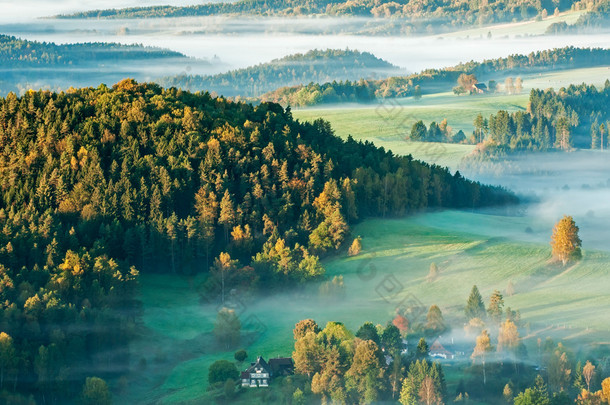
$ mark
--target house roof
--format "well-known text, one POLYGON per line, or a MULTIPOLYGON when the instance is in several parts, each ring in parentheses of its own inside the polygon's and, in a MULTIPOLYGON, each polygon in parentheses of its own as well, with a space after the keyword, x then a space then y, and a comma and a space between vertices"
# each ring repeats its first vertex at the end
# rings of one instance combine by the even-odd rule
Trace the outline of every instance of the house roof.
POLYGON ((479 89, 483 90, 487 89, 487 85, 486 87, 485 83, 477 83, 473 85, 475 86, 475 87, 479 89))
POLYGON ((274 358, 270 359, 268 363, 270 367, 279 366, 293 366, 294 364, 292 358, 288 357, 281 357, 283 358, 277 357, 279 358, 274 358))
POLYGON ((439 339, 436 339, 430 347, 429 352, 432 353, 446 353, 453 354, 451 350, 449 349, 451 349, 450 345, 446 345, 449 347, 447 347, 440 343, 439 339))
POLYGON ((260 368, 264 369, 265 371, 269 371, 270 368, 267 362, 260 356, 258 356, 256 362, 252 362, 250 367, 244 371, 250 373, 255 371, 255 369, 260 368))

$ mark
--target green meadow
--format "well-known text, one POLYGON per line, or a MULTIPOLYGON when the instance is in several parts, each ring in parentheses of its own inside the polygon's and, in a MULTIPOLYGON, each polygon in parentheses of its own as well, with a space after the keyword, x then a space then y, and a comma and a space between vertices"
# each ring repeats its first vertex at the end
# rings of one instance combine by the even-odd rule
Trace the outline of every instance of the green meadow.
POLYGON ((455 132, 462 130, 468 136, 474 131, 473 121, 480 112, 485 118, 501 109, 511 112, 527 109, 529 91, 534 88, 546 89, 551 88, 559 89, 570 84, 588 83, 600 86, 610 77, 610 67, 574 69, 523 75, 524 88, 521 94, 511 95, 500 93, 493 94, 456 96, 450 91, 425 95, 419 101, 412 98, 378 100, 374 105, 346 104, 298 109, 293 110, 293 115, 301 121, 310 121, 321 118, 330 122, 336 134, 344 138, 350 135, 358 140, 367 140, 391 150, 397 154, 412 154, 415 158, 449 167, 455 170, 464 156, 468 155, 474 149, 474 145, 420 143, 408 141, 408 136, 415 121, 422 120, 427 126, 433 121, 440 123, 444 118, 455 132))
MULTIPOLYGON (((363 237, 363 253, 355 257, 348 257, 343 253, 325 261, 328 278, 342 274, 345 284, 345 298, 335 299, 320 295, 319 284, 311 283, 303 289, 286 291, 262 291, 260 296, 243 298, 239 316, 246 329, 242 331, 243 343, 251 359, 259 355, 267 357, 292 354, 292 330, 298 319, 313 318, 322 325, 331 320, 342 321, 353 331, 366 321, 383 324, 391 320, 403 299, 418 302, 426 308, 433 304, 440 305, 446 319, 459 326, 463 320, 462 309, 473 283, 478 285, 486 300, 495 288, 503 291, 510 280, 515 286, 516 294, 505 298, 506 306, 520 310, 524 320, 528 344, 533 347, 537 338, 550 336, 563 339, 569 344, 603 344, 610 322, 607 273, 608 253, 585 251, 583 261, 566 269, 549 264, 550 250, 548 242, 551 226, 528 218, 457 211, 444 211, 400 219, 377 219, 364 221, 354 227, 353 234, 363 237), (432 261, 440 268, 440 277, 431 283, 426 278, 432 261), (524 232, 530 226, 533 233, 524 232), (259 323, 251 324, 254 317, 259 323)), ((139 338, 132 343, 132 367, 140 370, 137 383, 132 381, 119 399, 133 403, 198 403, 206 398, 208 366, 219 359, 232 360, 234 349, 226 350, 215 343, 212 332, 217 304, 202 304, 198 292, 199 278, 178 278, 173 275, 142 275, 140 296, 143 306, 143 322, 139 338)))

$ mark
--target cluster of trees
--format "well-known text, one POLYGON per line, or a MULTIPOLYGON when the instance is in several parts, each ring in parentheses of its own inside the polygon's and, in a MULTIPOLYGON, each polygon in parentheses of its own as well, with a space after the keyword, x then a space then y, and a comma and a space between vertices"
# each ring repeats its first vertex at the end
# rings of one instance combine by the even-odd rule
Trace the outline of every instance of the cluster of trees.
POLYGON ((264 94, 259 98, 264 102, 275 102, 284 105, 299 106, 297 107, 310 106, 319 104, 338 103, 370 103, 376 99, 376 94, 375 81, 362 79, 358 81, 335 81, 321 84, 315 83, 290 87, 282 87, 276 90, 264 94))
POLYGON ((509 151, 569 150, 575 148, 607 149, 609 145, 608 129, 610 125, 610 111, 607 107, 610 102, 610 81, 607 80, 602 89, 584 84, 560 89, 557 93, 553 89, 543 90, 532 90, 527 110, 510 113, 503 110, 485 120, 481 115, 474 120, 475 132, 480 139, 488 139, 485 148, 488 153, 498 153, 509 151))
POLYGON ((575 4, 575 0, 548 1, 528 1, 506 0, 489 3, 451 1, 447 2, 430 0, 425 1, 405 0, 363 0, 358 2, 341 0, 291 0, 287 1, 271 0, 240 0, 232 3, 213 3, 183 7, 165 6, 140 7, 121 9, 93 10, 60 17, 65 18, 150 18, 221 15, 267 15, 292 16, 311 15, 356 16, 401 19, 399 32, 408 33, 452 30, 465 25, 493 23, 527 19, 569 9, 575 4), (434 18, 434 22, 426 21, 426 18, 434 18))
POLYGON ((89 64, 93 62, 101 62, 158 58, 186 58, 183 54, 169 50, 138 45, 126 45, 115 43, 83 43, 58 45, 54 43, 24 40, 11 36, 0 34, 0 65, 4 68, 17 68, 64 65, 78 65, 89 64))
MULTIPOLYGON (((167 87, 178 87, 184 90, 195 91, 203 90, 220 94, 229 97, 256 97, 280 87, 311 83, 317 83, 375 77, 380 73, 386 76, 397 73, 400 69, 368 52, 361 52, 354 50, 328 50, 312 50, 304 54, 294 54, 270 62, 211 76, 185 75, 164 78, 157 81, 161 85, 167 87)), ((324 102, 330 102, 328 95, 324 94, 324 102)), ((291 103, 291 105, 300 105, 303 103, 291 103)))
POLYGON ((410 134, 410 139, 414 141, 439 142, 460 143, 466 143, 467 141, 466 136, 461 129, 457 133, 453 134, 452 128, 449 126, 445 118, 440 124, 436 124, 436 122, 431 122, 428 128, 421 120, 416 122, 412 127, 410 134))
POLYGON ((425 403, 436 403, 446 399, 446 387, 442 367, 437 363, 430 362, 428 358, 428 346, 423 338, 409 356, 402 356, 403 344, 399 329, 390 322, 386 327, 376 326, 369 322, 364 323, 354 335, 340 322, 328 322, 325 328, 321 329, 311 318, 298 322, 294 328, 295 348, 293 355, 296 372, 308 376, 306 391, 325 402, 330 401, 344 404, 363 403, 367 404, 384 400, 399 400, 406 404, 416 403, 411 401, 421 400, 425 403))
POLYGON ((565 22, 557 22, 550 25, 546 30, 546 34, 562 34, 587 33, 606 28, 610 22, 610 3, 606 2, 600 2, 593 5, 587 13, 581 15, 574 24, 568 24, 565 22))
MULTIPOLYGON (((472 94, 476 94, 478 89, 475 87, 479 82, 475 74, 467 74, 463 73, 458 78, 457 82, 458 86, 454 87, 453 90, 454 94, 458 95, 466 93, 472 94)), ((506 77, 504 84, 504 91, 508 94, 520 94, 523 89, 523 81, 519 76, 515 79, 512 77, 506 77)), ((495 93, 500 91, 500 85, 494 80, 489 80, 489 81, 484 92, 495 93)))
POLYGON ((133 65, 145 61, 156 63, 175 61, 187 62, 187 57, 180 53, 160 48, 146 47, 139 45, 125 45, 114 43, 84 43, 59 45, 52 43, 23 40, 12 36, 0 35, 0 67, 3 71, 0 80, 0 94, 4 95, 11 91, 23 92, 31 88, 49 88, 78 86, 84 83, 97 83, 108 78, 100 75, 100 71, 111 66, 116 66, 115 71, 106 74, 117 79, 137 73, 133 70, 133 65))
MULTIPOLYGON (((371 102, 378 98, 421 97, 429 86, 452 85, 462 77, 457 86, 470 91, 473 84, 478 83, 477 77, 496 75, 500 72, 507 74, 537 71, 566 69, 589 66, 604 66, 610 64, 610 50, 599 48, 585 48, 566 47, 557 49, 533 52, 527 55, 511 55, 507 57, 477 62, 473 61, 442 69, 428 69, 416 74, 402 77, 393 77, 376 80, 362 80, 355 82, 332 82, 321 84, 313 83, 290 87, 283 87, 260 96, 261 101, 277 102, 284 105, 301 106, 308 106, 323 103, 346 102, 371 102)), ((505 84, 505 90, 511 93, 520 92, 518 79, 508 78, 505 84)), ((490 91, 497 91, 497 84, 493 80, 489 82, 490 91)))

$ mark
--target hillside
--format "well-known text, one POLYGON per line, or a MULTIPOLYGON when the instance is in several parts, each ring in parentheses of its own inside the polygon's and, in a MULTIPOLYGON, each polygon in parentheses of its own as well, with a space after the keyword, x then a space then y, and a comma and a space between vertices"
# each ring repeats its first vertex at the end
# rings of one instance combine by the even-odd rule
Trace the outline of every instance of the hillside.
POLYGON ((260 99, 265 102, 269 101, 294 106, 308 106, 325 103, 348 102, 370 102, 379 98, 396 98, 448 91, 456 84, 458 77, 462 74, 473 74, 481 79, 484 78, 502 80, 507 76, 527 73, 555 71, 585 67, 606 66, 610 65, 610 49, 596 48, 577 48, 569 47, 533 52, 527 55, 516 54, 503 58, 491 59, 480 62, 473 61, 442 69, 429 69, 412 75, 376 80, 366 80, 325 83, 321 84, 313 83, 304 85, 280 88, 262 95, 260 99))
POLYGON ((115 82, 125 77, 147 77, 145 71, 151 66, 180 62, 185 63, 191 60, 181 53, 165 49, 135 45, 125 45, 114 43, 81 43, 60 45, 53 43, 24 40, 12 36, 0 35, 0 69, 4 72, 0 78, 0 94, 5 94, 11 91, 22 91, 32 88, 67 88, 73 86, 97 85, 102 81, 115 82))
POLYGON ((326 122, 300 123, 277 104, 248 105, 219 98, 125 80, 112 87, 73 89, 66 93, 28 92, 20 99, 12 93, 0 100, 0 240, 1 298, 12 315, 4 318, 3 330, 13 339, 14 353, 25 360, 12 366, 21 379, 14 379, 17 391, 49 395, 58 403, 72 395, 85 376, 98 375, 111 378, 122 372, 127 358, 123 355, 136 317, 132 301, 138 271, 186 275, 205 274, 205 298, 214 301, 230 289, 249 291, 289 285, 322 277, 325 271, 318 258, 341 249, 355 220, 376 216, 400 216, 432 207, 475 207, 516 202, 516 197, 505 190, 474 183, 443 168, 394 155, 371 144, 339 139, 326 122), (80 382, 69 389, 49 391, 48 382, 59 378, 80 382), (111 348, 119 360, 107 355, 94 369, 83 364, 111 348), (102 319, 113 328, 111 332, 94 328, 102 319), (83 333, 69 333, 65 328, 77 325, 83 333))
POLYGON ((498 1, 481 5, 477 2, 465 2, 454 0, 448 2, 440 1, 421 2, 414 0, 402 0, 398 1, 384 0, 379 1, 367 0, 358 2, 334 0, 292 0, 288 1, 270 0, 240 0, 232 3, 212 3, 182 7, 172 6, 158 6, 86 11, 69 15, 59 15, 58 18, 110 18, 114 19, 183 17, 224 15, 235 16, 297 16, 314 15, 372 17, 378 19, 388 19, 388 24, 382 29, 376 31, 376 35, 385 35, 389 32, 408 34, 452 31, 457 28, 474 24, 488 24, 518 20, 526 20, 539 16, 551 14, 555 12, 589 7, 589 3, 571 0, 556 2, 546 0, 541 2, 532 0, 523 1, 509 0, 498 1))
POLYGON ((367 52, 360 52, 356 50, 328 50, 312 50, 304 54, 294 54, 259 65, 212 76, 190 75, 183 75, 163 78, 157 81, 163 86, 170 87, 176 87, 191 91, 212 91, 225 96, 255 97, 279 87, 347 80, 356 80, 362 78, 375 78, 391 76, 400 72, 399 68, 367 52))

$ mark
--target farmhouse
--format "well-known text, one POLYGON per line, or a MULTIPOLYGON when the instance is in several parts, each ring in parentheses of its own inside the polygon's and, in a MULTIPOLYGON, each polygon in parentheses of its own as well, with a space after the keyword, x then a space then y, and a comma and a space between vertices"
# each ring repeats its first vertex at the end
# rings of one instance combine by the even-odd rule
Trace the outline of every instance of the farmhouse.
POLYGON ((482 94, 487 92, 487 86, 483 83, 477 83, 473 85, 473 87, 472 91, 479 94, 482 94))
POLYGON ((451 347, 447 348, 437 338, 430 347, 429 352, 430 357, 446 359, 454 359, 455 353, 451 350, 451 347))
POLYGON ((281 357, 273 358, 266 362, 263 357, 258 356, 256 362, 252 362, 250 366, 246 370, 241 373, 241 381, 242 387, 268 387, 272 378, 294 374, 294 364, 292 358, 287 358, 281 357))

